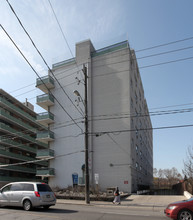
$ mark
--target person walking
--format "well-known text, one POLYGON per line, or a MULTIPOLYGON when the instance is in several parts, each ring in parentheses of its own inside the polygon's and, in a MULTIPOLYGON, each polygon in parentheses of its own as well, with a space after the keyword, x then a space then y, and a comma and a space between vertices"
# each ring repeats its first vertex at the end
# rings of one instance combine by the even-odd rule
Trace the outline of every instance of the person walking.
POLYGON ((114 195, 115 197, 113 201, 113 204, 119 204, 117 205, 121 204, 120 197, 119 189, 117 186, 114 192, 114 195))

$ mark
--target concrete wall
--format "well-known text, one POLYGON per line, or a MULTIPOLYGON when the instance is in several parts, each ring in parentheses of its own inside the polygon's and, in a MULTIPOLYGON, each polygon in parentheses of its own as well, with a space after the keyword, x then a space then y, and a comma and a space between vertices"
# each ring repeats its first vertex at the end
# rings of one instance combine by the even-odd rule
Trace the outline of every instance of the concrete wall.
MULTIPOLYGON (((78 90, 84 100, 84 75, 81 71, 83 63, 87 66, 88 82, 88 108, 89 130, 89 163, 90 179, 91 185, 95 186, 95 175, 99 176, 99 188, 104 191, 109 187, 119 186, 121 191, 130 192, 137 190, 138 185, 151 185, 153 172, 152 145, 152 130, 135 132, 143 128, 151 128, 151 122, 148 116, 148 111, 141 80, 135 60, 134 53, 130 51, 129 47, 109 51, 98 56, 91 56, 94 48, 90 40, 76 44, 76 63, 64 64, 54 68, 54 72, 59 81, 74 103, 76 98, 73 93, 74 90, 78 90), (137 117, 140 112, 147 115, 147 117, 137 117), (81 83, 77 83, 77 80, 81 80, 81 83)), ((64 112, 55 100, 55 105, 49 109, 55 116, 55 122, 51 129, 55 134, 55 141, 49 145, 55 151, 55 155, 62 155, 78 151, 84 150, 84 135, 80 135, 81 131, 71 120, 64 112), (67 137, 69 136, 78 136, 76 137, 67 137)), ((79 152, 68 156, 62 156, 50 161, 50 167, 54 167, 56 172, 55 177, 50 178, 49 182, 52 187, 66 187, 72 184, 72 173, 76 172, 79 176, 83 176, 81 168, 84 163, 84 153, 79 152)), ((55 83, 55 88, 53 92, 56 97, 73 118, 77 119, 78 124, 84 130, 83 117, 71 103, 57 83, 55 83)), ((80 102, 78 107, 84 111, 84 105, 80 102)))
MULTIPOLYGON (((93 132, 118 131, 128 129, 130 129, 130 118, 124 118, 120 119, 123 113, 130 113, 130 90, 128 84, 130 77, 130 64, 125 60, 129 60, 128 47, 126 49, 106 54, 92 59, 92 86, 93 114, 93 132)), ((107 187, 119 186, 122 191, 131 191, 131 169, 130 136, 131 134, 127 132, 118 132, 114 134, 112 133, 105 134, 97 137, 93 136, 93 174, 99 174, 99 185, 102 190, 106 190, 107 187)))
MULTIPOLYGON (((83 122, 82 124, 83 117, 78 111, 72 104, 56 81, 55 84, 55 89, 52 91, 54 95, 63 107, 60 106, 56 100, 54 106, 50 108, 50 112, 54 113, 54 124, 49 128, 55 132, 55 138, 54 142, 50 143, 50 148, 55 151, 55 157, 60 156, 55 159, 50 161, 50 167, 55 168, 55 176, 50 178, 49 183, 52 187, 57 187, 64 188, 72 185, 72 173, 78 173, 79 177, 82 177, 82 166, 84 163, 84 152, 80 152, 84 150, 84 137, 83 133, 84 129, 83 122), (74 124, 73 120, 64 112, 63 108, 74 118, 78 125, 74 124), (78 128, 79 125, 83 129, 78 128)), ((67 64, 55 69, 54 73, 63 88, 68 95, 74 103, 77 98, 73 93, 74 90, 78 90, 82 95, 82 84, 78 86, 77 82, 76 77, 80 78, 80 74, 75 64, 69 65, 67 64)))

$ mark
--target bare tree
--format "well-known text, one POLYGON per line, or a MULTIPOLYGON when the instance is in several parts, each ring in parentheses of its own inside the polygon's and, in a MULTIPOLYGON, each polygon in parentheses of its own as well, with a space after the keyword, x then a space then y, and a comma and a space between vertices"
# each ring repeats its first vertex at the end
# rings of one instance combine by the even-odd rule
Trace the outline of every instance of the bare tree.
POLYGON ((157 177, 155 178, 154 179, 154 185, 158 187, 159 188, 171 188, 172 186, 173 185, 179 183, 180 180, 182 180, 182 176, 181 175, 175 167, 171 168, 173 169, 162 169, 156 170, 158 169, 154 168, 154 177, 157 177))
POLYGON ((166 169, 164 170, 164 174, 168 181, 168 185, 171 186, 179 182, 180 179, 181 181, 182 177, 181 175, 175 167, 171 168, 173 169, 166 169))
POLYGON ((189 146, 187 152, 187 156, 185 161, 184 159, 184 165, 183 174, 184 174, 186 178, 184 179, 187 179, 187 184, 188 182, 187 187, 189 192, 190 190, 190 193, 193 193, 193 146, 189 146))

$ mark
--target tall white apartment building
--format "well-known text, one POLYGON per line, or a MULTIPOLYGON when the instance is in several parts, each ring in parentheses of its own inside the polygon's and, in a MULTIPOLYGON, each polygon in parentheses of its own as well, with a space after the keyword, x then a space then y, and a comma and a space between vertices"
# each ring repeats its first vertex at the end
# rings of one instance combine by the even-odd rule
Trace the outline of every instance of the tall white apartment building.
POLYGON ((146 188, 152 184, 153 174, 153 160, 152 127, 141 79, 134 50, 131 50, 127 41, 126 41, 97 50, 93 46, 91 40, 87 40, 76 44, 76 54, 75 58, 57 63, 53 65, 52 70, 46 77, 37 80, 37 87, 41 89, 45 94, 37 98, 37 103, 47 111, 46 115, 51 114, 53 118, 46 122, 50 131, 54 133, 55 138, 50 140, 49 144, 50 150, 54 151, 55 157, 49 161, 49 166, 52 171, 54 168, 54 175, 46 175, 49 179, 49 184, 53 187, 63 188, 73 185, 73 174, 78 175, 78 184, 84 184, 85 165, 85 156, 84 152, 85 148, 84 135, 85 130, 84 126, 85 112, 85 88, 84 75, 82 69, 84 64, 86 68, 88 79, 88 85, 87 89, 88 95, 88 116, 89 156, 88 160, 89 166, 90 186, 95 187, 97 182, 99 189, 103 191, 110 187, 119 186, 120 190, 126 192, 134 192, 138 190, 146 188), (74 91, 79 91, 80 97, 75 96, 74 91))

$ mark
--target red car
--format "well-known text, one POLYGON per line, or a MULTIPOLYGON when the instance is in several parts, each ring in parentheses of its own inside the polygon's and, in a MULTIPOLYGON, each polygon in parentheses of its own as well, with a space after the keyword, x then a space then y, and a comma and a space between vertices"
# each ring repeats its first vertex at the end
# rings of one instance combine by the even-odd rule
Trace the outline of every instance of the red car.
POLYGON ((193 198, 188 199, 190 200, 185 200, 177 202, 172 203, 168 205, 164 212, 166 215, 167 216, 173 219, 182 220, 193 220, 193 198))

